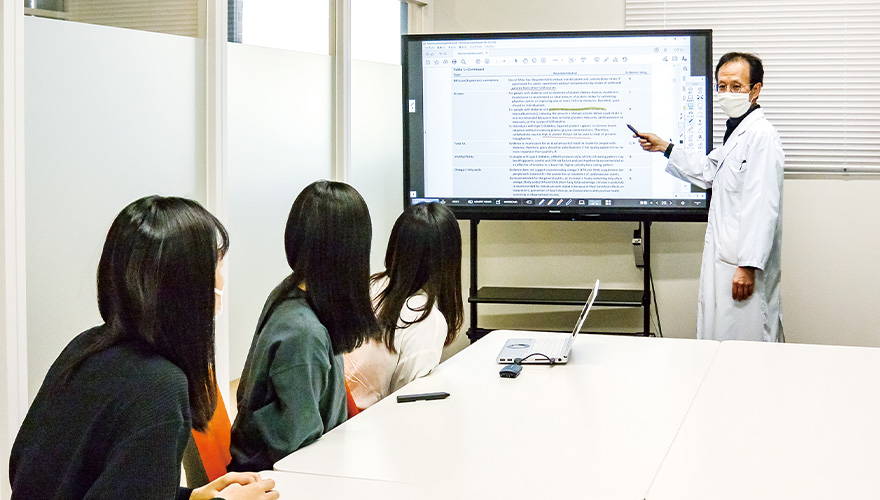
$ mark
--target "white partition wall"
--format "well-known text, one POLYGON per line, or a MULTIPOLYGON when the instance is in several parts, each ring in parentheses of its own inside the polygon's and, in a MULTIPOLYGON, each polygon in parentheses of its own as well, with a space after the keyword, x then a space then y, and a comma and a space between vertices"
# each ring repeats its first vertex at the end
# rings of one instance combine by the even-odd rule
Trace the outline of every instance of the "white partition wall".
POLYGON ((384 269, 384 258, 388 239, 394 222, 403 209, 401 85, 401 69, 399 65, 354 60, 352 64, 352 122, 351 177, 350 182, 362 195, 369 206, 373 229, 371 268, 374 273, 384 269))
POLYGON ((112 220, 125 205, 142 196, 153 194, 185 196, 205 203, 204 112, 204 40, 100 26, 29 17, 25 19, 25 146, 27 158, 26 202, 27 222, 27 296, 29 391, 32 399, 51 363, 73 336, 101 321, 97 309, 95 275, 103 241, 112 220))
POLYGON ((331 178, 332 154, 332 62, 329 56, 237 44, 228 44, 228 159, 227 196, 231 245, 229 257, 228 294, 230 321, 230 379, 240 376, 259 314, 269 292, 290 272, 284 253, 283 233, 292 202, 304 187, 315 180, 331 178))

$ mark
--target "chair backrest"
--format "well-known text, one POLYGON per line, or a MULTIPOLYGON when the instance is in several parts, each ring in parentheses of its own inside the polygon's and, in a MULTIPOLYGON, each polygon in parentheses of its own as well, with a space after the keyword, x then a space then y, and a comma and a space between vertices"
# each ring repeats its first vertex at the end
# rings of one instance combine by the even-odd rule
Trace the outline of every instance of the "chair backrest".
POLYGON ((348 418, 351 418, 359 413, 362 409, 358 408, 346 382, 345 387, 346 393, 346 397, 348 413, 348 418))

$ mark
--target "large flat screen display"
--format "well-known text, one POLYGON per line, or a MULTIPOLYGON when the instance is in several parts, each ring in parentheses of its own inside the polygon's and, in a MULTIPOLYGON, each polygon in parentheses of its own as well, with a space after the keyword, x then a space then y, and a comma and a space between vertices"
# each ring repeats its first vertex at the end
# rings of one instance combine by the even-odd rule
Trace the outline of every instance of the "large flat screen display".
POLYGON ((712 149, 712 67, 710 30, 512 33, 406 35, 402 36, 404 161, 404 205, 437 201, 450 207, 459 218, 497 219, 706 220, 709 194, 664 172, 667 159, 662 154, 643 152, 628 126, 655 133, 681 147, 708 152, 712 149))

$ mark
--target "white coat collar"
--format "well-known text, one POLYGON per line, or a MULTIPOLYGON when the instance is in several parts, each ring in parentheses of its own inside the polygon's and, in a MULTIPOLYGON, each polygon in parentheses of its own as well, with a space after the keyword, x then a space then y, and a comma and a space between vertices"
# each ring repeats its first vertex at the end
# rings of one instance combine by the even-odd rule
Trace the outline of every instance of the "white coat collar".
POLYGON ((734 150, 741 136, 746 132, 748 128, 759 120, 764 119, 764 113, 762 108, 758 108, 748 114, 736 128, 722 147, 721 162, 734 150))

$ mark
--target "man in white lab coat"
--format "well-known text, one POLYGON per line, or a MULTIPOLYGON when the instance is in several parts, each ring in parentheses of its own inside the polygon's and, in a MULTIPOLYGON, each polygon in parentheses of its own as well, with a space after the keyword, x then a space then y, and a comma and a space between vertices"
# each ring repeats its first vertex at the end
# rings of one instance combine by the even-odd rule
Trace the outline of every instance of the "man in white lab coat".
POLYGON ((763 68, 761 60, 752 54, 734 52, 723 55, 717 64, 715 74, 720 105, 729 118, 723 144, 708 155, 673 145, 654 134, 644 133, 637 134, 641 147, 647 151, 663 152, 669 159, 666 172, 703 188, 713 188, 702 262, 697 331, 698 338, 730 340, 784 341, 780 292, 781 264, 782 205, 784 155, 776 129, 769 123, 757 102, 763 83, 763 68))

